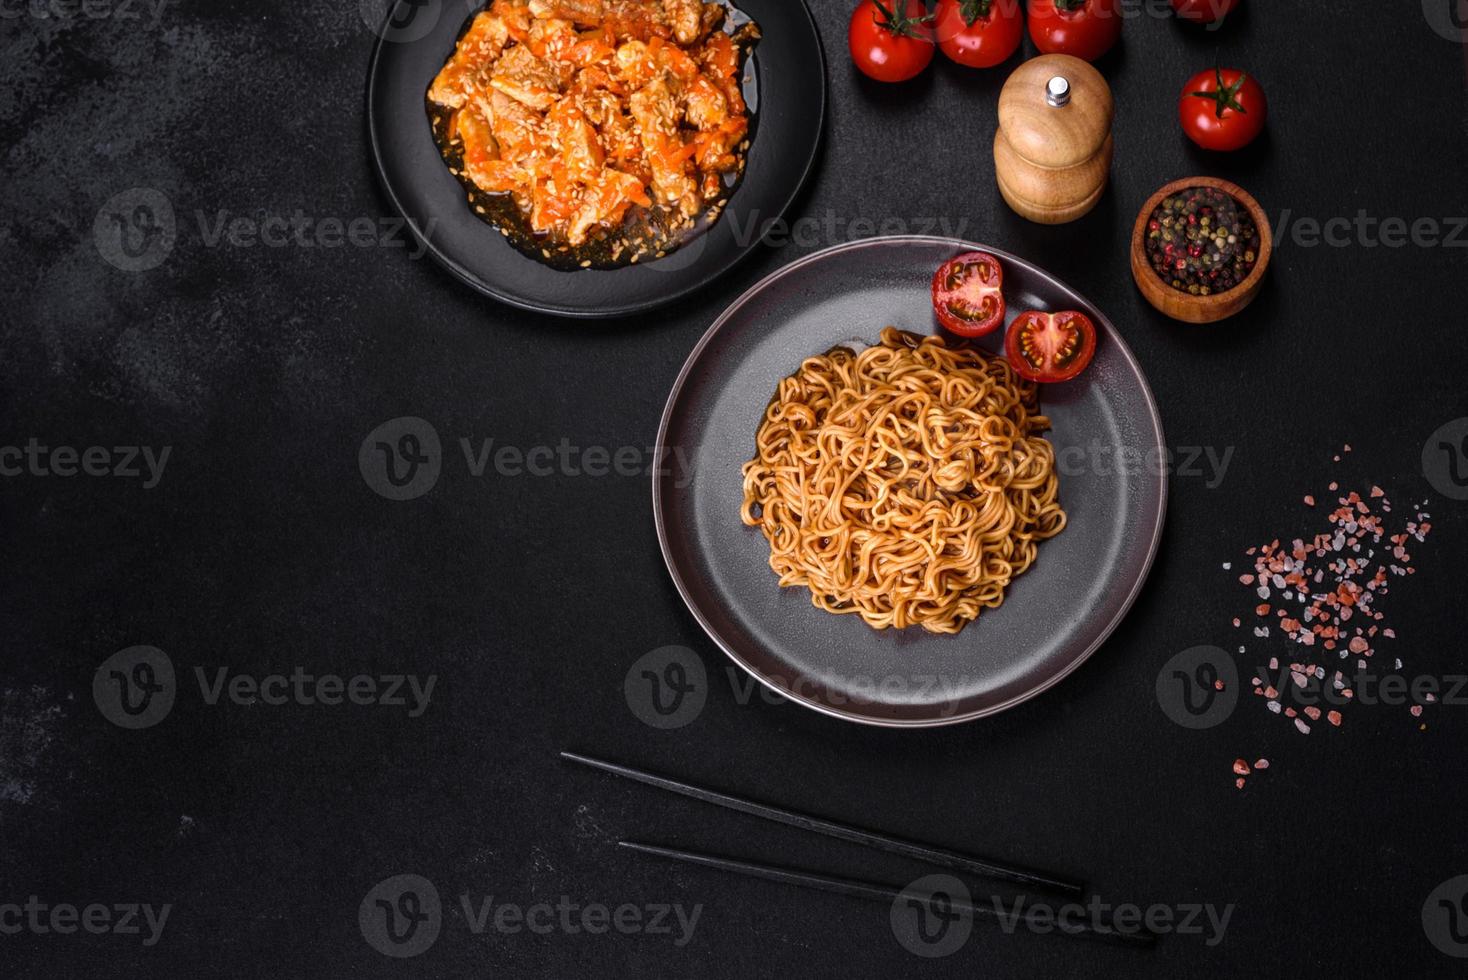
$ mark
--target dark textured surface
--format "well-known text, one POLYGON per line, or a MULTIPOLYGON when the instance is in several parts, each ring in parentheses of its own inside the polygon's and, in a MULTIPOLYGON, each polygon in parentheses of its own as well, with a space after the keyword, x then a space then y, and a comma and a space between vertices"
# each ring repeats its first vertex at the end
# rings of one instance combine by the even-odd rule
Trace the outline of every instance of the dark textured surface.
POLYGON ((848 3, 814 3, 831 64, 828 150, 798 213, 815 221, 795 244, 764 250, 733 276, 668 312, 627 322, 571 325, 496 307, 401 248, 210 245, 216 217, 380 218, 364 142, 363 85, 373 39, 354 5, 183 2, 157 17, 37 16, 49 7, 6 7, 2 38, 0 445, 174 447, 159 485, 108 477, 7 477, 0 484, 6 558, 0 576, 3 693, 0 774, 0 901, 174 904, 162 941, 145 949, 136 936, 0 935, 0 975, 25 977, 180 976, 990 975, 1461 975, 1425 938, 1419 912, 1437 884, 1468 871, 1463 706, 1432 707, 1420 723, 1399 707, 1354 710, 1345 728, 1301 737, 1250 698, 1224 726, 1192 733, 1168 721, 1153 696, 1158 669, 1187 646, 1242 643, 1228 623, 1256 601, 1233 581, 1249 544, 1311 529, 1300 495, 1381 484, 1399 504, 1430 499, 1435 529, 1411 577, 1387 599, 1407 673, 1462 673, 1468 613, 1458 597, 1468 505, 1436 494, 1421 473, 1422 445, 1438 426, 1465 415, 1462 248, 1281 247, 1259 302, 1228 325, 1190 329, 1153 315, 1130 284, 1125 246, 1136 208, 1166 179, 1201 171, 1239 180, 1276 216, 1442 218, 1468 213, 1464 55, 1409 3, 1388 15, 1376 5, 1257 2, 1215 37, 1142 16, 1102 67, 1118 95, 1116 182, 1092 216, 1061 229, 1028 226, 999 204, 988 153, 1003 70, 977 75, 942 63, 916 84, 888 91, 854 77, 843 47, 848 3), (457 439, 514 446, 646 446, 682 360, 712 319, 753 280, 812 248, 876 230, 957 233, 1030 257, 1085 293, 1120 326, 1155 387, 1171 444, 1235 450, 1223 482, 1175 477, 1168 532, 1149 586, 1119 632, 1082 670, 1046 696, 987 722, 929 733, 866 730, 743 694, 676 598, 653 538, 646 476, 470 477, 457 439), (554 755, 574 746, 899 833, 1086 876, 1109 901, 1237 903, 1225 942, 1173 936, 1149 954, 979 927, 965 951, 928 965, 895 942, 883 906, 653 863, 613 849, 620 835, 904 882, 919 871, 568 769, 554 755), (261 675, 299 666, 318 673, 438 675, 430 709, 205 704, 192 680, 195 666, 261 675), (702 903, 695 937, 471 934, 457 903, 462 893, 503 902, 702 903), (1262 78, 1274 107, 1266 141, 1234 159, 1207 158, 1184 143, 1174 120, 1176 92, 1216 54, 1262 78), (417 960, 389 961, 363 942, 356 908, 376 882, 406 872, 436 881, 448 912, 438 942, 417 960), (103 719, 90 692, 98 664, 134 643, 166 650, 183 683, 173 712, 156 728, 126 732, 103 719), (385 501, 365 485, 355 458, 364 436, 386 420, 411 414, 431 421, 444 441, 444 474, 414 502, 385 501), (687 727, 662 732, 637 721, 622 691, 628 668, 648 650, 692 646, 710 671, 707 706, 687 727), (105 201, 137 186, 164 193, 179 217, 176 246, 157 269, 128 274, 101 259, 92 226, 105 201), (1239 754, 1275 763, 1237 792, 1228 767, 1239 754))

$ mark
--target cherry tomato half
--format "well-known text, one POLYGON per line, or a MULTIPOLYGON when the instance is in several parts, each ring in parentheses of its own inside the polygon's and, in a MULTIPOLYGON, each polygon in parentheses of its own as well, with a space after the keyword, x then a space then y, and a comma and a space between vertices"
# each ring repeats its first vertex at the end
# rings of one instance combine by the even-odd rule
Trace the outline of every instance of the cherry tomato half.
POLYGON ((884 82, 901 82, 916 77, 932 62, 935 50, 931 16, 922 0, 862 0, 852 15, 849 30, 849 46, 853 62, 863 73, 876 80, 884 82))
POLYGON ((1081 374, 1091 363, 1097 346, 1097 334, 1094 324, 1085 314, 1072 311, 1053 313, 1031 311, 1023 314, 1012 323, 1005 338, 1006 358, 1021 376, 1036 382, 1051 383, 1071 380, 1081 374))
POLYGON ((1019 47, 1023 32, 1023 18, 1020 8, 1020 0, 940 0, 936 9, 936 34, 940 48, 953 61, 970 67, 985 68, 997 66, 1010 58, 1019 47))
POLYGON ((1058 53, 1067 54, 1093 62, 1109 51, 1121 37, 1123 22, 1121 0, 1029 0, 1029 33, 1037 48, 1044 54, 1058 53))
POLYGON ((1185 133, 1199 146, 1209 150, 1230 151, 1241 149, 1259 136, 1267 122, 1268 106, 1264 90, 1252 77, 1238 70, 1217 68, 1201 72, 1188 81, 1180 98, 1179 109, 1180 120, 1185 133))
POLYGON ((1220 22, 1237 7, 1239 0, 1171 0, 1171 4, 1181 19, 1203 24, 1214 24, 1220 22))
POLYGON ((951 332, 964 337, 980 337, 993 332, 1003 324, 1006 307, 1002 291, 1004 271, 997 259, 984 252, 971 252, 952 259, 939 268, 932 282, 933 307, 941 324, 951 332))

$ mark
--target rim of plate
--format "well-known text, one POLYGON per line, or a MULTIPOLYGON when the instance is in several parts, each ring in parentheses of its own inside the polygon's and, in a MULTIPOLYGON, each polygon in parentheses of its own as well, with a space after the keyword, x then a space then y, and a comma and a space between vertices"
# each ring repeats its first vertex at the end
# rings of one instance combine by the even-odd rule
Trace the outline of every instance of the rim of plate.
MULTIPOLYGON (((1158 474, 1159 503, 1144 565, 1115 616, 1073 661, 1028 690, 1000 703, 951 717, 916 720, 890 720, 853 713, 814 700, 791 689, 776 685, 736 654, 729 644, 715 631, 696 604, 671 554, 658 477, 665 460, 665 445, 673 414, 690 373, 713 338, 744 306, 773 283, 825 258, 847 251, 898 244, 949 245, 959 249, 985 251, 1007 262, 1018 263, 1072 294, 1085 296, 1039 266, 1011 253, 976 242, 940 236, 907 235, 869 238, 825 248, 777 269, 744 292, 712 324, 691 351, 675 381, 661 417, 654 449, 652 489, 655 528, 664 562, 684 604, 706 634, 728 658, 765 687, 791 701, 829 717, 879 728, 924 729, 960 724, 999 714, 1041 695, 1073 673, 1097 651, 1125 619, 1147 581, 1159 549, 1167 512, 1170 485, 1165 472, 1158 474)), ((1098 313, 1109 342, 1115 345, 1138 378, 1158 446, 1165 450, 1166 443, 1159 406, 1138 360, 1109 318, 1087 300, 1098 313)))
MULTIPOLYGON (((403 207, 397 193, 387 175, 379 131, 379 122, 374 107, 379 78, 378 65, 389 41, 384 31, 380 31, 369 62, 366 108, 369 143, 377 181, 394 212, 403 219, 414 239, 440 267, 477 292, 513 308, 529 312, 577 320, 609 319, 663 308, 708 286, 732 272, 750 256, 763 241, 759 239, 738 252, 726 267, 659 298, 595 310, 575 310, 523 300, 508 295, 481 279, 441 250, 430 238, 425 236, 403 207)), ((814 150, 804 164, 800 176, 779 211, 785 215, 809 184, 821 152, 829 110, 829 72, 819 26, 806 0, 792 0, 804 13, 816 40, 815 46, 823 82, 820 92, 818 135, 814 150)), ((401 0, 391 0, 383 24, 389 23, 401 0)), ((728 0, 729 5, 737 8, 737 0, 728 0)))

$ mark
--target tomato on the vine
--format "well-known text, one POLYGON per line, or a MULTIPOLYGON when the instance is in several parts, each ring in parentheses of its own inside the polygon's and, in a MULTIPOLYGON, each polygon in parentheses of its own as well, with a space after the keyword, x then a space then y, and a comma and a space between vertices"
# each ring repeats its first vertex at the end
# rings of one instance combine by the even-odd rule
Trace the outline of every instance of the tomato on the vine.
POLYGON ((848 37, 851 56, 857 67, 868 76, 881 82, 901 82, 915 77, 931 64, 935 49, 932 18, 922 0, 862 0, 853 13, 850 23, 848 37))
POLYGON ((1121 0, 1029 0, 1029 33, 1037 48, 1044 54, 1063 53, 1092 62, 1107 53, 1121 37, 1123 22, 1121 0))
POLYGON ((1211 150, 1230 151, 1241 149, 1258 137, 1267 122, 1268 106, 1264 90, 1254 78, 1239 70, 1216 68, 1196 74, 1185 86, 1179 102, 1179 117, 1185 133, 1200 147, 1211 150))
POLYGON ((1023 17, 1020 10, 1020 0, 939 0, 936 10, 936 32, 939 46, 952 61, 971 67, 986 68, 997 66, 1010 58, 1019 47, 1023 32, 1023 17))
POLYGON ((941 266, 932 280, 931 289, 934 310, 941 324, 951 332, 963 337, 980 337, 993 332, 1004 323, 1006 306, 1003 294, 1003 269, 995 257, 985 252, 972 252, 958 256, 941 266))
POLYGON ((1073 311, 1050 313, 1031 311, 1023 314, 1012 323, 1005 339, 1006 356, 1011 365, 1022 377, 1035 382, 1052 383, 1071 380, 1081 374, 1091 363, 1097 347, 1097 333, 1093 322, 1084 314, 1073 311))
POLYGON ((1179 18, 1201 24, 1214 24, 1220 22, 1237 7, 1239 0, 1171 0, 1171 3, 1179 18))

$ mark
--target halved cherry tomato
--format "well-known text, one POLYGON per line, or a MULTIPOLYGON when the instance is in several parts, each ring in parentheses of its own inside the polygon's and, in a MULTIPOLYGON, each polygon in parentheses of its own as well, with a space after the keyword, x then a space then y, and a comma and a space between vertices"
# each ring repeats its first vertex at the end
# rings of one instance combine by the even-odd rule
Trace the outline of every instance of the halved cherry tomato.
POLYGON ((1031 311, 1023 314, 1012 323, 1006 336, 1005 347, 1007 359, 1020 375, 1032 381, 1050 383, 1068 381, 1080 375, 1090 364, 1095 354, 1097 339, 1096 327, 1085 314, 1073 311, 1050 313, 1031 311))
POLYGON ((936 10, 936 34, 940 48, 953 61, 970 67, 985 68, 997 66, 1012 56, 1019 46, 1023 36, 1023 16, 1020 9, 1020 0, 939 0, 936 10))
POLYGON ((1180 121, 1187 136, 1205 150, 1234 151, 1242 148, 1255 140, 1263 130, 1268 117, 1268 105, 1264 90, 1254 78, 1239 70, 1215 68, 1201 72, 1190 79, 1185 86, 1179 102, 1180 121))
POLYGON ((1002 291, 1004 271, 997 259, 984 252, 972 252, 954 258, 939 268, 932 282, 932 297, 935 312, 942 326, 961 337, 979 337, 992 333, 1003 324, 1006 307, 1002 291))
POLYGON ((1170 0, 1179 18, 1197 23, 1214 24, 1223 20, 1237 5, 1240 0, 1170 0))
POLYGON ((917 76, 932 62, 935 50, 931 16, 922 0, 862 0, 853 13, 848 34, 850 52, 854 63, 865 75, 882 82, 902 82, 917 76))
POLYGON ((1029 33, 1037 48, 1044 54, 1058 53, 1067 54, 1093 62, 1109 51, 1122 36, 1123 16, 1120 0, 1029 0, 1029 33))

